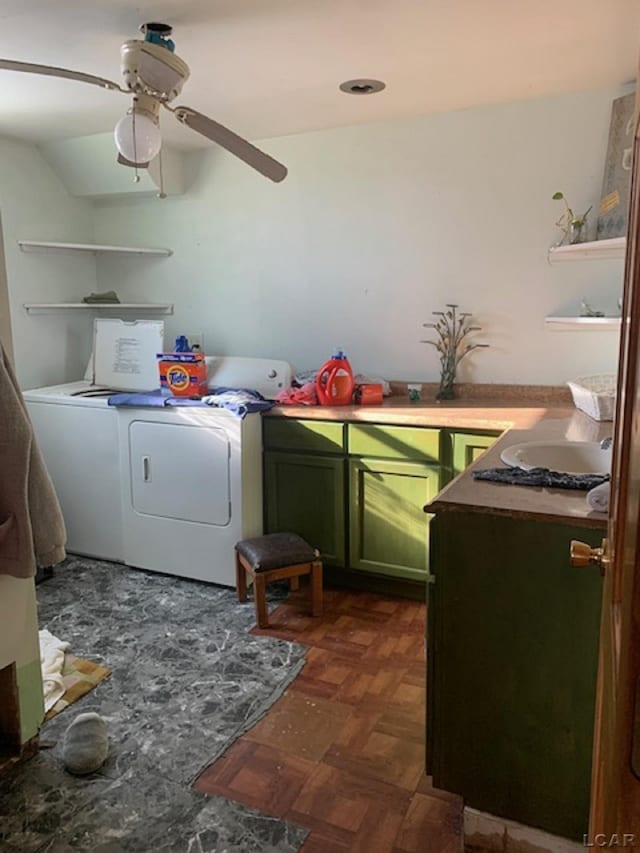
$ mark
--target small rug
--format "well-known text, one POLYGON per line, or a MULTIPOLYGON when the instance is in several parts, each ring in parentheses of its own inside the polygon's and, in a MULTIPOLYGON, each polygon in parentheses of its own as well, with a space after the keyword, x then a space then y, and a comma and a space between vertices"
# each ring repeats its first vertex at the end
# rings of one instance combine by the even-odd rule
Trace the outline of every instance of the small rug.
POLYGON ((65 691, 63 695, 50 709, 45 716, 45 720, 51 719, 80 698, 92 690, 102 681, 111 674, 111 670, 92 661, 81 658, 69 653, 65 653, 62 675, 65 691))

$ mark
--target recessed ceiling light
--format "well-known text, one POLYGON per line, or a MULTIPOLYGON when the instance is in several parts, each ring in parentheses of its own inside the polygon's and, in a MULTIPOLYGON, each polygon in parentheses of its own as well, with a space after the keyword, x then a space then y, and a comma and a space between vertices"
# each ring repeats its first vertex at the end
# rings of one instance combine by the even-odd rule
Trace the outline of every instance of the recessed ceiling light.
POLYGON ((339 87, 341 91, 349 94, 360 95, 367 95, 379 92, 384 89, 386 84, 379 80, 364 78, 358 78, 343 82, 339 87))

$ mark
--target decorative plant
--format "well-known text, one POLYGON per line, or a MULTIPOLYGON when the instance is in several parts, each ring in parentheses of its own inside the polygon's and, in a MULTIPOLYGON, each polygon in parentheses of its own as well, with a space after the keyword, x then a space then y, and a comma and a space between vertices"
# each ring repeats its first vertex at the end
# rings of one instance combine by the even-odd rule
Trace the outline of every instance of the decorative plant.
POLYGON ((457 368, 462 359, 474 350, 488 347, 489 344, 468 342, 467 338, 471 333, 483 330, 478 326, 472 325, 468 322, 472 314, 463 312, 457 315, 458 304, 446 304, 447 311, 434 311, 433 314, 440 318, 434 323, 424 323, 423 327, 435 329, 438 339, 435 341, 420 341, 432 346, 438 351, 441 367, 440 387, 436 396, 439 400, 454 398, 454 386, 457 368))
POLYGON ((583 214, 575 215, 562 192, 558 191, 553 194, 552 199, 563 201, 565 206, 563 213, 555 224, 562 231, 563 235, 559 245, 564 244, 567 239, 570 244, 583 242, 586 238, 587 220, 588 215, 592 208, 592 204, 583 214))

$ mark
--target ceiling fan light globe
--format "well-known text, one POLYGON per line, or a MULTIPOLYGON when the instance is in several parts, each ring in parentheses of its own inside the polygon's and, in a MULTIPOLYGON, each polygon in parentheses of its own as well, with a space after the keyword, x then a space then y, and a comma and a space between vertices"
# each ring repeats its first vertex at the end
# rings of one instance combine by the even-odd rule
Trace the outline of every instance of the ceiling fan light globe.
POLYGON ((159 128, 155 122, 147 116, 141 113, 135 113, 135 122, 133 113, 129 113, 117 123, 114 132, 115 145, 122 156, 133 163, 149 163, 161 150, 162 139, 159 128))

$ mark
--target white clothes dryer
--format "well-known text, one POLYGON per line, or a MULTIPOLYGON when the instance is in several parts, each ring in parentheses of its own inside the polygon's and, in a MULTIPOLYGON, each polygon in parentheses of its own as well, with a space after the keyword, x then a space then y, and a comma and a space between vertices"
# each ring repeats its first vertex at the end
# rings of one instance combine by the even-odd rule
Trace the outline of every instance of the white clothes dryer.
POLYGON ((124 560, 130 566, 231 586, 235 584, 234 544, 241 539, 262 533, 261 417, 250 414, 243 420, 226 410, 194 407, 153 409, 118 408, 120 447, 120 473, 124 560))
MULTIPOLYGON (((231 586, 235 585, 235 543, 241 539, 260 535, 263 529, 262 452, 262 422, 259 414, 251 414, 242 419, 228 410, 212 407, 119 407, 118 424, 124 559, 130 566, 231 586)), ((269 399, 291 383, 291 368, 288 363, 274 360, 225 357, 207 358, 209 385, 256 389, 269 399)))

